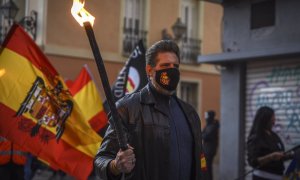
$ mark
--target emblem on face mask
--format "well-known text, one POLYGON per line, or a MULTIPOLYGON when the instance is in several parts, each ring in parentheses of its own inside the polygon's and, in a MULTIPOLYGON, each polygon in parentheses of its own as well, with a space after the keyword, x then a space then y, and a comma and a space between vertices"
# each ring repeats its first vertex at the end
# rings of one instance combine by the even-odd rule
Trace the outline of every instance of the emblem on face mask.
POLYGON ((169 91, 174 91, 176 88, 179 81, 179 76, 180 74, 178 69, 176 68, 166 68, 168 69, 164 69, 156 71, 155 77, 155 81, 163 88, 169 91))
POLYGON ((167 72, 162 72, 161 75, 160 80, 161 84, 165 85, 169 85, 170 80, 167 74, 167 72))

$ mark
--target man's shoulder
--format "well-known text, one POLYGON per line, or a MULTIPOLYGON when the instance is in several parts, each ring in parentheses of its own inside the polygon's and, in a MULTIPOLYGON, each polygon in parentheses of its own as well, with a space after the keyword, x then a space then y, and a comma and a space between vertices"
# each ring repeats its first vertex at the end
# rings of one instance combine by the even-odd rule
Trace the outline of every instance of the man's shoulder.
POLYGON ((138 103, 140 100, 140 92, 138 91, 139 92, 130 93, 132 94, 127 94, 119 100, 117 102, 117 106, 124 105, 126 105, 134 103, 138 103))

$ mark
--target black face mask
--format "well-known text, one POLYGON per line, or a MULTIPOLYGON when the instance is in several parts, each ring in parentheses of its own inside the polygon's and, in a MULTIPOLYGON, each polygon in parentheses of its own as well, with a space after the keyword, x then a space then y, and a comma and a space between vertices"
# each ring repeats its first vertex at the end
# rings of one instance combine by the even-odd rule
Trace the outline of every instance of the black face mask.
POLYGON ((156 71, 155 79, 158 84, 163 88, 169 91, 174 91, 176 88, 178 84, 179 80, 180 73, 178 69, 176 68, 167 68, 169 69, 164 69, 156 71))

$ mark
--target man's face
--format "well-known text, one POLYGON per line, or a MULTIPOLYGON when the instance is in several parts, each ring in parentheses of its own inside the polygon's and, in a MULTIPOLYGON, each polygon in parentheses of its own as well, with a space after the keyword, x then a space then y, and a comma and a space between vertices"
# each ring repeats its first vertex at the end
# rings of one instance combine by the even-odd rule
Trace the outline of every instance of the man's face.
POLYGON ((172 68, 179 68, 179 61, 177 57, 174 53, 166 52, 162 53, 160 53, 157 55, 156 62, 156 66, 154 67, 149 66, 151 65, 147 65, 147 75, 153 79, 154 79, 156 71, 163 69, 172 68))
POLYGON ((150 80, 154 86, 164 94, 173 94, 177 86, 177 84, 179 80, 179 69, 178 71, 179 65, 179 60, 176 55, 176 54, 169 52, 165 52, 163 53, 158 53, 157 57, 156 58, 156 64, 154 68, 149 65, 146 66, 147 73, 150 78, 150 80))

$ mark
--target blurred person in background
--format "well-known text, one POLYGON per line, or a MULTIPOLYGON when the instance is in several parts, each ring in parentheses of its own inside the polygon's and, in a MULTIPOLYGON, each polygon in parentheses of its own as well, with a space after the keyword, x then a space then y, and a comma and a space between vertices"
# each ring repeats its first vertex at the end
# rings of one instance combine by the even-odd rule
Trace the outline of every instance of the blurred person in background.
POLYGON ((23 180, 25 179, 24 168, 25 164, 26 164, 28 153, 22 148, 16 144, 8 140, 3 137, 0 137, 0 179, 3 180, 23 180))
POLYGON ((215 111, 211 110, 205 112, 206 125, 204 129, 203 130, 203 135, 202 133, 203 139, 203 147, 206 159, 207 164, 208 176, 208 180, 212 180, 213 178, 213 168, 212 166, 214 157, 216 154, 218 145, 219 137, 218 138, 219 130, 219 124, 218 120, 215 119, 215 111))

